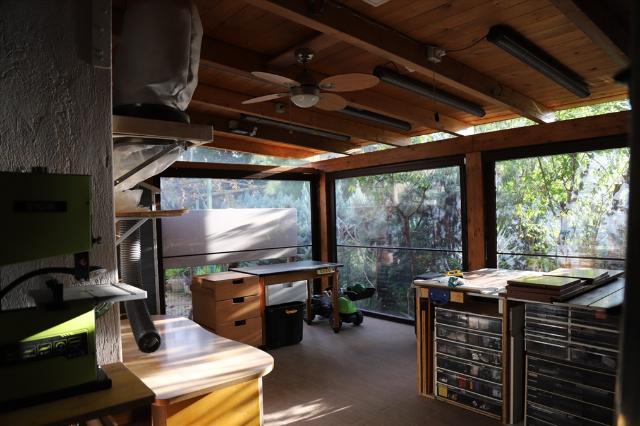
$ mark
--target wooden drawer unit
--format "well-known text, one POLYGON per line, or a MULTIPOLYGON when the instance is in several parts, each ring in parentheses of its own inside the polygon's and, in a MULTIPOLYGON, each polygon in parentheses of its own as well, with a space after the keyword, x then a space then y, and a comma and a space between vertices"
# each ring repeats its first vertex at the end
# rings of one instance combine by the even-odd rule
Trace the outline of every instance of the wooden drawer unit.
POLYGON ((262 345, 262 319, 259 317, 255 317, 243 320, 239 320, 223 323, 219 323, 215 331, 218 335, 254 346, 258 346, 262 345))
POLYGON ((193 320, 223 337, 257 346, 262 345, 262 315, 260 306, 259 281, 257 276, 234 272, 224 272, 193 277, 191 286, 193 306, 193 320))

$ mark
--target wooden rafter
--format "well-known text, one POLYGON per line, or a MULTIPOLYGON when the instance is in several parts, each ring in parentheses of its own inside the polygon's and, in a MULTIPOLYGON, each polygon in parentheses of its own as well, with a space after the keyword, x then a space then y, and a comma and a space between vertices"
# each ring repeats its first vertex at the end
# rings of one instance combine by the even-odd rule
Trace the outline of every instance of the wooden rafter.
MULTIPOLYGON (((410 105, 394 98, 370 91, 360 91, 341 94, 352 106, 407 121, 414 127, 428 127, 438 131, 442 131, 457 135, 468 134, 470 126, 462 121, 453 118, 443 114, 438 115, 440 120, 436 121, 434 111, 414 105, 410 105)), ((211 38, 204 38, 202 43, 201 56, 201 66, 206 67, 218 68, 252 77, 250 71, 264 71, 273 72, 295 80, 300 70, 295 66, 284 68, 275 68, 268 65, 269 61, 258 54, 211 38)), ((315 78, 319 80, 327 76, 320 73, 314 73, 315 78)))
POLYGON ((256 154, 273 156, 285 158, 297 158, 301 159, 311 157, 320 153, 320 151, 301 148, 272 141, 237 135, 231 135, 224 133, 220 133, 216 132, 216 136, 213 142, 209 143, 203 146, 214 148, 230 150, 256 154))
POLYGON ((493 79, 445 56, 440 64, 433 64, 427 58, 423 44, 381 24, 375 22, 341 5, 328 1, 324 2, 320 13, 313 13, 307 1, 293 0, 244 0, 252 5, 345 42, 388 60, 430 77, 435 74, 440 81, 465 93, 482 99, 487 102, 503 106, 513 112, 538 122, 544 122, 550 113, 548 109, 534 100, 512 89, 503 86, 493 79))
POLYGON ((266 125, 259 124, 245 123, 240 120, 199 113, 190 113, 192 122, 204 123, 213 125, 216 138, 221 135, 228 139, 241 139, 245 141, 279 142, 285 144, 301 147, 315 151, 307 156, 315 155, 313 153, 324 152, 348 153, 346 152, 359 147, 359 145, 349 142, 340 141, 318 136, 289 131, 287 130, 266 125), (247 133, 247 135, 235 133, 232 129, 247 133))
POLYGON ((251 95, 235 92, 212 86, 201 84, 197 87, 190 105, 191 110, 210 114, 212 110, 218 108, 239 113, 243 113, 277 120, 351 136, 354 143, 368 143, 373 142, 401 146, 409 145, 411 141, 410 137, 394 132, 371 126, 365 125, 339 117, 299 108, 291 109, 284 113, 277 113, 272 103, 263 103, 244 105, 243 101, 251 97, 251 95))
POLYGON ((624 19, 625 13, 616 9, 620 2, 611 2, 586 0, 550 0, 554 5, 588 37, 620 66, 628 66, 629 62, 630 26, 628 21, 624 19))
POLYGON ((332 172, 387 165, 424 159, 468 154, 472 152, 480 152, 577 140, 583 140, 595 138, 627 135, 629 131, 630 112, 619 112, 604 115, 512 129, 408 146, 391 150, 380 151, 348 157, 321 161, 313 163, 314 167, 325 172, 332 172))

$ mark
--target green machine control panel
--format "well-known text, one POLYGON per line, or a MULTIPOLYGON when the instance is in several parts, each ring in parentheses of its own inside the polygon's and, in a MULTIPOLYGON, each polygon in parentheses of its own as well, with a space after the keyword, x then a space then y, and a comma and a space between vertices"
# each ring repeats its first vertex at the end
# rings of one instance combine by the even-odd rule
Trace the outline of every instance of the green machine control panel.
POLYGON ((3 231, 3 243, 0 247, 0 265, 4 265, 65 254, 87 252, 92 246, 91 227, 91 175, 68 175, 41 173, 20 173, 0 172, 0 186, 2 193, 0 200, 0 220, 6 225, 3 231))

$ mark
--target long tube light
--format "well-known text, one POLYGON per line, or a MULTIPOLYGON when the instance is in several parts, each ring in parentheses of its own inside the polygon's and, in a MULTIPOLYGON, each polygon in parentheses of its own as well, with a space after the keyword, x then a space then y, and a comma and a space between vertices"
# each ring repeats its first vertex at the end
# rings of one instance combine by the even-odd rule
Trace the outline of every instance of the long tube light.
POLYGON ((438 89, 434 87, 396 72, 387 68, 381 66, 377 66, 372 73, 382 81, 396 86, 452 107, 461 110, 478 117, 483 117, 486 111, 479 105, 438 89))
POLYGON ((587 85, 582 78, 563 65, 553 57, 507 26, 499 25, 494 25, 490 30, 487 36, 487 40, 499 47, 516 58, 540 72, 577 96, 582 98, 590 96, 590 91, 587 85))
POLYGON ((358 118, 405 131, 409 131, 412 127, 411 124, 405 121, 367 110, 347 106, 338 112, 358 118))
POLYGON ((324 137, 344 142, 350 141, 351 137, 347 135, 312 128, 275 120, 245 114, 241 114, 240 119, 249 122, 268 125, 284 129, 317 136, 324 137))

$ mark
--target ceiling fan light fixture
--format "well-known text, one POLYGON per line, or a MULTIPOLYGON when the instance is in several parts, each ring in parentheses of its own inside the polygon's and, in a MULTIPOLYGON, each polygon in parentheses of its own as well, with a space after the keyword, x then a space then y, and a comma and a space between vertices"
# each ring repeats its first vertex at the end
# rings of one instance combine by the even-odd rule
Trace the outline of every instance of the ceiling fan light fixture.
POLYGON ((301 108, 308 108, 312 107, 318 103, 320 99, 318 87, 311 85, 302 85, 291 88, 291 101, 297 106, 301 108))

